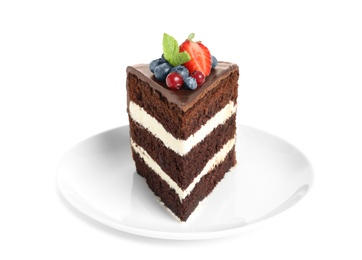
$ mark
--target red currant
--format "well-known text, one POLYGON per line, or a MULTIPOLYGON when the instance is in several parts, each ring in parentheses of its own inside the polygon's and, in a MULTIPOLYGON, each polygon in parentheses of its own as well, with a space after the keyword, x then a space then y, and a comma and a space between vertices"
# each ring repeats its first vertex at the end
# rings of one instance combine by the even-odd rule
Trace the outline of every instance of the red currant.
POLYGON ((172 72, 168 74, 166 78, 166 85, 171 89, 178 89, 182 87, 183 83, 183 79, 181 75, 179 73, 175 72, 172 72))
POLYGON ((200 71, 194 71, 193 73, 192 71, 191 77, 195 78, 197 83, 197 87, 198 86, 202 85, 205 81, 205 77, 203 73, 200 71))

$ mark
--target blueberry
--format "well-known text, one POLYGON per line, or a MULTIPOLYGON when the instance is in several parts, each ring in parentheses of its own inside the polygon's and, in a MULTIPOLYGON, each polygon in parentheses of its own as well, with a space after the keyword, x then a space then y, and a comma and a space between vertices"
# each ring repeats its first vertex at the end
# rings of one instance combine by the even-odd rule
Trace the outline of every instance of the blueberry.
POLYGON ((182 76, 183 80, 184 80, 189 76, 189 72, 187 68, 185 66, 179 65, 180 66, 173 67, 170 72, 176 72, 182 76))
POLYGON ((216 67, 218 63, 217 59, 213 56, 211 55, 212 62, 212 66, 211 64, 212 68, 215 68, 216 67))
POLYGON ((196 79, 190 76, 185 79, 184 80, 184 84, 188 89, 195 90, 197 88, 197 84, 196 79))
POLYGON ((162 63, 169 62, 164 58, 164 54, 162 54, 161 58, 160 58, 162 63))
POLYGON ((153 73, 154 73, 155 67, 156 67, 161 64, 162 64, 161 58, 154 60, 150 62, 149 67, 150 71, 153 73))
POLYGON ((155 67, 154 71, 154 75, 158 81, 164 81, 172 68, 172 66, 168 63, 163 63, 155 67))

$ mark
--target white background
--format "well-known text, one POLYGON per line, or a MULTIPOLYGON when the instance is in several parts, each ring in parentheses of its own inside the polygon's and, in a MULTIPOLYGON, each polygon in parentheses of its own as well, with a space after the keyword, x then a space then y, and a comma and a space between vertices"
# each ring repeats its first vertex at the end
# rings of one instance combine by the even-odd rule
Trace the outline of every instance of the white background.
POLYGON ((1 122, 0 149, 0 259, 112 259, 129 258, 186 259, 191 255, 204 258, 221 257, 230 250, 240 259, 361 259, 362 223, 361 205, 362 201, 362 115, 362 10, 360 1, 324 1, 320 0, 290 1, 241 1, 235 6, 236 1, 136 1, 18 1, 0 1, 0 118, 1 122), (315 181, 311 191, 296 205, 259 228, 232 237, 201 241, 171 241, 139 237, 108 228, 76 212, 61 198, 56 185, 56 168, 63 155, 73 146, 88 137, 127 123, 125 90, 126 66, 138 63, 147 63, 160 55, 163 31, 181 41, 193 31, 218 59, 236 62, 240 67, 238 123, 255 127, 278 136, 297 146, 311 160, 315 173, 315 181))

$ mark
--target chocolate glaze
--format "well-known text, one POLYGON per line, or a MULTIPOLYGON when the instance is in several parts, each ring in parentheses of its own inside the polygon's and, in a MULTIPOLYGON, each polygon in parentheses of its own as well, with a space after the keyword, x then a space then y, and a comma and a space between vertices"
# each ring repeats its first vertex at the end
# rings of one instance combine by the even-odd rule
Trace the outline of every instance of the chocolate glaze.
POLYGON ((218 62, 218 65, 213 69, 211 71, 210 75, 206 77, 204 84, 200 86, 195 90, 189 90, 185 89, 173 90, 169 89, 166 85, 165 82, 161 82, 156 79, 153 74, 149 69, 149 64, 139 64, 132 66, 127 66, 127 74, 131 73, 135 75, 150 85, 150 87, 157 91, 171 103, 174 103, 181 110, 185 112, 192 107, 195 102, 202 97, 216 86, 217 86, 220 81, 228 76, 232 72, 238 70, 238 66, 236 64, 228 62, 218 62))

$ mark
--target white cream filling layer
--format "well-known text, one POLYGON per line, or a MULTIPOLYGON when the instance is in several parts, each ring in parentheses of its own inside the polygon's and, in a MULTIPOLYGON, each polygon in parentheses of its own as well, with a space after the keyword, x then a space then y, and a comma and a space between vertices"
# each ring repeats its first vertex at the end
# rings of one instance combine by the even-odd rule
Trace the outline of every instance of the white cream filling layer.
POLYGON ((134 151, 144 160, 148 167, 149 167, 165 181, 178 195, 181 201, 189 195, 200 180, 204 176, 214 169, 217 165, 224 161, 229 152, 231 151, 234 146, 236 141, 236 137, 234 137, 228 141, 207 163, 201 172, 185 190, 183 190, 178 186, 176 182, 171 179, 161 168, 150 156, 143 148, 139 146, 131 139, 131 145, 134 151))
POLYGON ((226 122, 236 111, 237 107, 235 103, 231 101, 223 108, 210 119, 196 132, 192 135, 186 140, 177 139, 168 132, 155 118, 150 115, 142 108, 135 103, 131 101, 129 104, 129 109, 130 117, 136 122, 145 128, 149 131, 155 136, 162 141, 165 146, 178 154, 182 156, 186 154, 196 145, 200 142, 218 126, 226 122))

